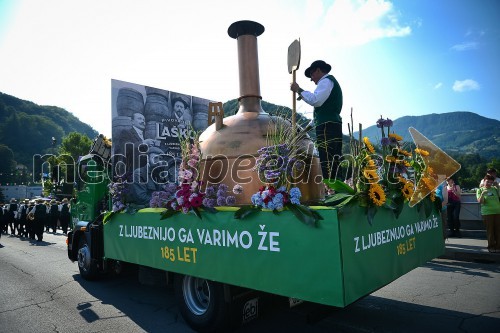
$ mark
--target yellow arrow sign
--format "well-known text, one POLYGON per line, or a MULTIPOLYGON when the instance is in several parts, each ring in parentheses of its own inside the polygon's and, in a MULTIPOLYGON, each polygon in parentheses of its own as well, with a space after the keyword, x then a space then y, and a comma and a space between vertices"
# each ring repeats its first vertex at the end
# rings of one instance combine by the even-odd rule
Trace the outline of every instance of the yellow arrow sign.
POLYGON ((409 206, 412 207, 423 199, 437 188, 446 178, 451 176, 461 169, 461 165, 414 128, 410 126, 409 131, 413 140, 418 149, 416 151, 422 158, 423 163, 422 170, 425 170, 422 177, 418 182, 415 191, 410 199, 409 206))

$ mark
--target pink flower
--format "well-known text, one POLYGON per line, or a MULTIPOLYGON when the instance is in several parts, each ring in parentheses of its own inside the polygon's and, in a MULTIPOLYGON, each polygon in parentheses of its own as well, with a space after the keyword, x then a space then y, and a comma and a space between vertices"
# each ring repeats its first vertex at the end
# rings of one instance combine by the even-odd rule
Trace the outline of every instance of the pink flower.
POLYGON ((202 196, 197 196, 193 198, 190 200, 190 204, 191 203, 193 207, 200 207, 202 205, 203 201, 203 200, 202 196))

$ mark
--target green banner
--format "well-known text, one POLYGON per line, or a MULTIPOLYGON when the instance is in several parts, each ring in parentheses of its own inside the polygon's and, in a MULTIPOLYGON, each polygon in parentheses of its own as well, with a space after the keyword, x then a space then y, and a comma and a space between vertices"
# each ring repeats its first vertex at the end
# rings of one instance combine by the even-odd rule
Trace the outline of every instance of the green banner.
POLYGON ((233 219, 234 211, 221 211, 216 214, 202 213, 202 220, 191 214, 178 214, 164 220, 160 220, 161 209, 144 209, 132 215, 125 213, 116 214, 104 227, 105 256, 109 258, 208 279, 276 294, 334 306, 344 306, 392 281, 403 274, 442 253, 444 249, 441 226, 429 228, 424 231, 401 234, 399 238, 388 239, 387 229, 412 225, 415 231, 415 224, 425 220, 413 209, 405 209, 398 220, 394 219, 392 213, 384 209, 379 210, 371 227, 368 223, 366 217, 361 209, 344 210, 339 220, 336 209, 323 208, 317 210, 324 218, 315 229, 298 221, 290 211, 283 211, 277 215, 270 212, 259 212, 240 220, 233 219))
POLYGON ((345 303, 349 304, 362 297, 382 287, 415 268, 444 253, 444 243, 441 217, 436 211, 426 218, 422 208, 420 212, 416 209, 405 206, 399 218, 395 219, 393 213, 386 209, 378 209, 373 224, 369 224, 363 209, 356 207, 350 207, 342 211, 340 218, 340 225, 345 297, 345 303))

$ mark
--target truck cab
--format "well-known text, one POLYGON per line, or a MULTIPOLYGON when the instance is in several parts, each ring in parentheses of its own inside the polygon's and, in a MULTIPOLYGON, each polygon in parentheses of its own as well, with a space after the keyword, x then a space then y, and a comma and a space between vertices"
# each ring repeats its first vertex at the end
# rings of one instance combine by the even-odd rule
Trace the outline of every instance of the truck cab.
POLYGON ((111 146, 104 136, 99 135, 94 141, 89 153, 78 160, 78 172, 76 180, 76 197, 71 200, 71 208, 73 230, 68 233, 68 258, 73 261, 78 261, 80 272, 83 276, 92 277, 102 265, 102 240, 92 240, 91 237, 99 237, 100 232, 90 233, 91 229, 102 228, 102 213, 108 210, 109 206, 108 184, 110 183, 109 163, 111 152, 111 146))

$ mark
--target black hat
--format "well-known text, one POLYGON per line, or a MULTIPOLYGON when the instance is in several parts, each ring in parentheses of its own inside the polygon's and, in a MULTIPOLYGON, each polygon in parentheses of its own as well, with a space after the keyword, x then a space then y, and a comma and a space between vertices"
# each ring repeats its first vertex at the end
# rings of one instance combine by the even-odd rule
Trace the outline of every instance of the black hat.
POLYGON ((322 72, 326 73, 330 72, 331 68, 331 66, 324 61, 322 60, 315 60, 305 71, 305 76, 309 78, 311 77, 310 75, 311 71, 317 68, 320 68, 322 72))
POLYGON ((183 98, 179 96, 172 99, 172 106, 173 106, 179 101, 183 103, 185 108, 188 108, 189 107, 189 103, 183 98))

